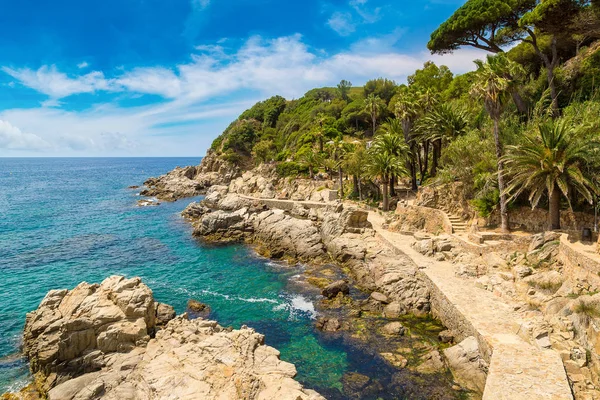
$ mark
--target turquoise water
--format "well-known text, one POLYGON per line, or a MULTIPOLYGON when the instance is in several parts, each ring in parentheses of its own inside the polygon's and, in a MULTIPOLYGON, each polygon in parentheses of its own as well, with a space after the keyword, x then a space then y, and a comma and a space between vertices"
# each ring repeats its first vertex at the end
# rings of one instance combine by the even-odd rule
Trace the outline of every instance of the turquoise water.
POLYGON ((193 298, 209 304, 215 312, 210 316, 223 324, 237 327, 246 324, 267 335, 267 342, 281 350, 282 358, 296 364, 299 371, 299 379, 314 387, 339 388, 341 375, 349 367, 348 354, 340 343, 325 343, 313 329, 313 299, 289 290, 288 283, 299 270, 292 268, 283 268, 256 256, 244 246, 206 246, 192 239, 189 226, 178 215, 192 199, 163 204, 158 207, 136 208, 136 190, 128 190, 126 186, 142 183, 147 177, 162 174, 178 165, 198 165, 198 159, 0 159, 0 393, 19 385, 28 378, 26 364, 18 354, 21 332, 26 312, 35 309, 47 291, 54 288, 71 288, 81 281, 99 282, 109 275, 141 276, 153 290, 158 301, 173 305, 178 312, 183 312, 188 299, 193 298))

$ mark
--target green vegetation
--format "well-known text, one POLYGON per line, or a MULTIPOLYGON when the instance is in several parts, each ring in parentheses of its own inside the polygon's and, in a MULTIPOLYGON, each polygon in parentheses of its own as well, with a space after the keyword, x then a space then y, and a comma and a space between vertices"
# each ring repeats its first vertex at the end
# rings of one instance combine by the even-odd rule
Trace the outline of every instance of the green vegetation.
POLYGON ((525 205, 549 207, 551 228, 559 228, 561 207, 589 211, 599 192, 600 159, 597 155, 600 137, 600 14, 598 2, 571 0, 469 0, 432 34, 428 47, 433 53, 448 53, 466 45, 492 52, 484 61, 478 61, 474 72, 456 76, 446 67, 427 62, 401 85, 384 78, 373 79, 360 88, 343 79, 336 87, 313 89, 298 99, 289 101, 277 96, 256 104, 233 122, 213 144, 212 149, 223 158, 247 168, 263 163, 274 163, 280 175, 320 179, 325 175, 337 181, 341 196, 372 202, 382 201, 383 210, 388 210, 399 186, 416 190, 421 185, 441 185, 461 181, 472 206, 484 217, 498 211, 502 230, 509 230, 510 207, 525 205), (509 44, 513 45, 510 51, 503 51, 509 44))

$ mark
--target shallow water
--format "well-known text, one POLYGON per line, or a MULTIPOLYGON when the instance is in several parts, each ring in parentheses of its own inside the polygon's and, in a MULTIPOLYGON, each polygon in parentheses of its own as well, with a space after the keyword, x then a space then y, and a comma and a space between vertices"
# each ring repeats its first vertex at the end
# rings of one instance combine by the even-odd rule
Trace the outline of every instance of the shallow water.
MULTIPOLYGON (((281 351, 281 358, 296 365, 300 382, 327 394, 328 398, 342 398, 342 375, 350 371, 385 376, 392 372, 387 366, 367 352, 349 344, 339 337, 325 337, 313 328, 315 293, 298 291, 290 282, 299 272, 299 267, 284 267, 259 257, 243 245, 212 246, 203 244, 191 238, 189 225, 178 215, 192 199, 143 208, 137 207, 137 190, 126 189, 129 185, 140 184, 148 177, 162 174, 177 166, 198 164, 199 159, 147 158, 125 159, 0 159, 0 393, 20 386, 29 378, 26 364, 18 353, 25 312, 35 309, 48 290, 58 288, 71 288, 82 281, 99 282, 109 275, 141 276, 152 289, 157 300, 173 305, 178 312, 183 312, 188 299, 193 298, 208 304, 214 309, 211 317, 223 325, 238 327, 245 324, 266 335, 266 342, 281 351)), ((389 393, 385 398, 403 398, 397 394, 389 393)))

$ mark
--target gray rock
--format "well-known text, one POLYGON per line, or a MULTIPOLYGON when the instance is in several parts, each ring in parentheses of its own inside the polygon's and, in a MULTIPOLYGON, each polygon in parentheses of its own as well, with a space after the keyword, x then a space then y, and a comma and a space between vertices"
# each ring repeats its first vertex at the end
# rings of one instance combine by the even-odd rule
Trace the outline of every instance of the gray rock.
POLYGON ((371 299, 375 301, 383 304, 387 304, 389 303, 389 299, 388 298, 385 294, 378 292, 372 292, 370 296, 371 299))
POLYGON ((340 293, 344 295, 349 294, 349 287, 346 281, 342 280, 334 282, 329 285, 322 290, 322 295, 327 298, 331 299, 335 297, 340 293))
POLYGON ((440 332, 438 336, 441 342, 444 343, 451 343, 454 339, 454 334, 452 331, 448 330, 443 330, 445 331, 440 332))
POLYGON ((481 356, 477 340, 473 337, 469 337, 456 345, 444 350, 444 355, 456 381, 461 386, 477 393, 482 394, 485 386, 487 365, 481 356))
POLYGON ((176 313, 173 307, 169 305, 162 303, 156 303, 157 308, 156 311, 156 321, 157 325, 166 325, 170 320, 175 319, 176 313))
POLYGON ((389 318, 394 319, 406 314, 406 311, 403 305, 398 302, 393 302, 391 303, 386 305, 383 310, 383 313, 382 313, 385 318, 389 318))
POLYGON ((403 325, 399 322, 395 321, 396 322, 391 322, 385 325, 381 328, 381 332, 385 335, 394 336, 400 336, 404 334, 406 330, 403 325))

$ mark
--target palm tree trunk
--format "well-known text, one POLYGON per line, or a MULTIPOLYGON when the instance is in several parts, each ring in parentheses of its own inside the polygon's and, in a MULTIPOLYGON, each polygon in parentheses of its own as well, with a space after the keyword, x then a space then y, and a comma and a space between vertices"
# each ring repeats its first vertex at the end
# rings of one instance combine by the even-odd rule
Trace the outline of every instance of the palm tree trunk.
POLYGON ((441 153, 441 139, 439 139, 433 142, 433 156, 432 160, 431 177, 432 177, 436 176, 438 167, 439 160, 441 153))
POLYGON ((394 197, 396 196, 395 187, 395 182, 396 180, 394 175, 391 175, 390 178, 390 187, 389 189, 390 197, 394 197))
POLYGON ((549 224, 552 230, 560 229, 560 192, 559 188, 555 184, 552 194, 550 195, 549 208, 549 224))
POLYGON ((383 177, 382 182, 383 180, 383 211, 387 212, 388 210, 389 212, 389 205, 388 186, 388 179, 387 177, 383 177))
POLYGON ((321 135, 319 138, 319 149, 320 153, 323 153, 324 147, 323 142, 323 138, 321 135))
POLYGON ((372 114, 372 136, 376 135, 375 134, 376 126, 376 115, 374 114, 372 114))
POLYGON ((509 232, 509 218, 507 206, 507 197, 505 191, 504 164, 501 160, 503 153, 502 146, 499 135, 499 118, 494 118, 494 138, 496 150, 496 154, 498 162, 498 183, 500 195, 499 197, 500 205, 501 227, 502 232, 509 232))
POLYGON ((362 189, 361 182, 360 178, 358 178, 358 189, 359 197, 359 201, 362 201, 363 199, 362 189))
POLYGON ((340 198, 341 200, 344 196, 343 179, 343 175, 341 166, 339 167, 338 168, 338 174, 340 189, 340 198))
POLYGON ((309 171, 310 179, 313 179, 314 177, 314 173, 312 165, 309 165, 309 171))
POLYGON ((356 175, 352 175, 353 183, 353 188, 352 197, 354 197, 354 198, 360 195, 359 183, 358 176, 356 175))
POLYGON ((424 166, 421 175, 421 181, 423 182, 425 178, 425 175, 428 169, 428 161, 429 148, 430 144, 429 140, 426 140, 423 145, 424 151, 424 166))

